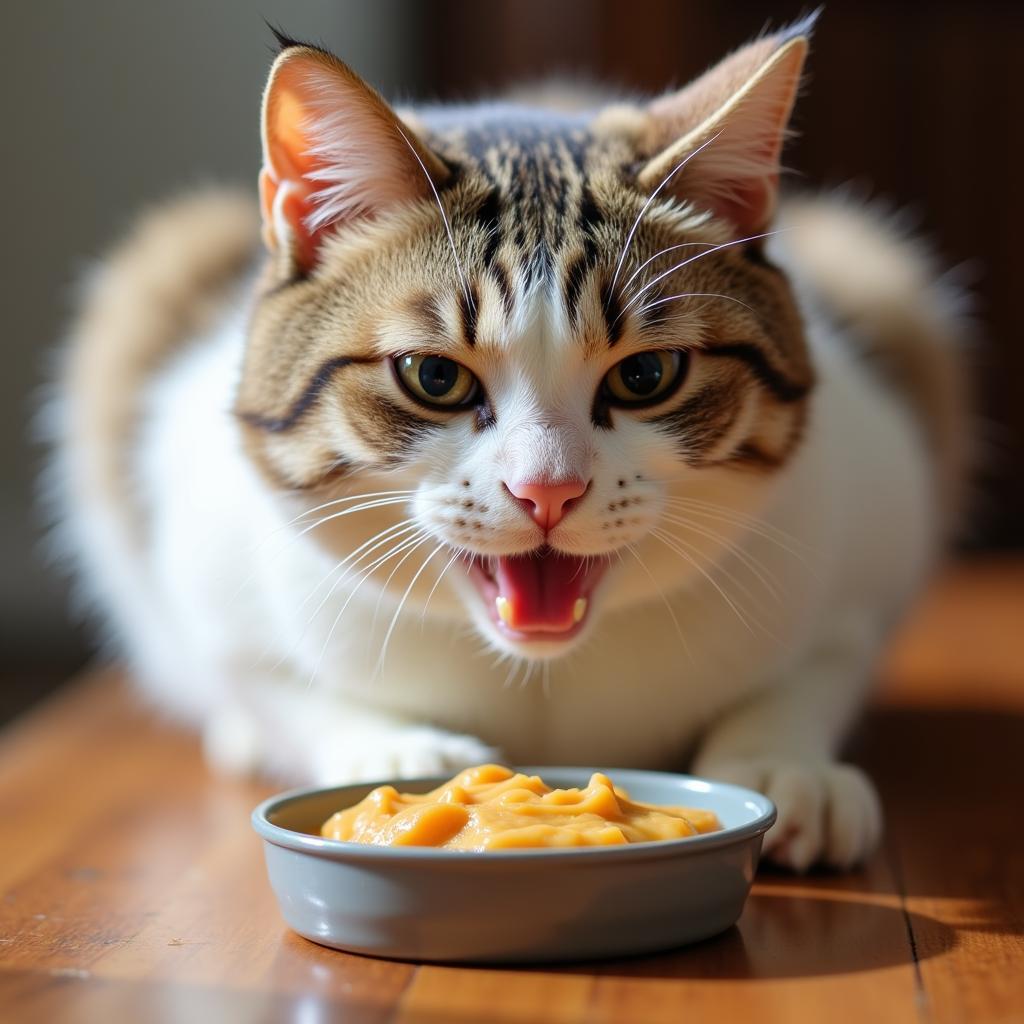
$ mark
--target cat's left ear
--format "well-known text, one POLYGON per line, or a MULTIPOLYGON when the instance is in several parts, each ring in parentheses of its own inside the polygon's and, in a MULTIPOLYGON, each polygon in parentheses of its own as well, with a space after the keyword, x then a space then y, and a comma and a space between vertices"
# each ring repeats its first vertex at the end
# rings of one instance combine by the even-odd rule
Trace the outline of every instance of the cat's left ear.
POLYGON ((432 186, 441 186, 451 173, 443 162, 397 116, 379 94, 346 65, 326 51, 282 39, 283 48, 273 64, 263 98, 262 115, 263 166, 259 177, 264 241, 272 252, 285 255, 291 268, 305 274, 316 265, 324 234, 341 226, 371 218, 400 203, 430 197, 432 186))
POLYGON ((661 146, 640 170, 637 180, 640 187, 649 193, 664 183, 664 193, 704 205, 747 235, 764 230, 773 216, 777 198, 780 155, 808 48, 808 39, 816 14, 788 29, 759 39, 730 55, 686 88, 656 100, 647 108, 653 144, 648 151, 661 146))

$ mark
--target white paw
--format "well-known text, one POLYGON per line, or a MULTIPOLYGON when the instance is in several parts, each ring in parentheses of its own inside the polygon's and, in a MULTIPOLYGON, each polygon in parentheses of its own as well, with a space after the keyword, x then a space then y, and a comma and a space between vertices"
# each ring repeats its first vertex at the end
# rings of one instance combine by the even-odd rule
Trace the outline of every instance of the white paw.
POLYGON ((346 741, 324 744, 315 752, 313 767, 314 781, 320 785, 336 785, 354 782, 429 776, 448 776, 464 768, 502 760, 499 751, 472 736, 451 733, 428 726, 395 727, 374 736, 362 736, 356 742, 346 741))
POLYGON ((803 872, 817 862, 845 870, 865 860, 879 844, 882 830, 882 809, 874 786, 863 772, 853 766, 829 762, 805 763, 780 759, 754 759, 723 762, 701 766, 702 774, 750 788, 765 794, 775 803, 778 811, 777 822, 765 837, 763 851, 765 857, 781 866, 803 872))

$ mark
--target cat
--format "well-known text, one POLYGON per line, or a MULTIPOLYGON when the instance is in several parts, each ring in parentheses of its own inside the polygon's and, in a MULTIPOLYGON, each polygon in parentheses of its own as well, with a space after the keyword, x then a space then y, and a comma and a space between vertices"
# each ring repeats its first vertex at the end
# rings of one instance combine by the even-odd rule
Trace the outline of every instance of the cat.
POLYGON ((691 769, 763 790, 779 807, 765 853, 789 868, 856 865, 878 844, 883 817, 872 782, 836 757, 887 634, 934 565, 952 525, 964 448, 958 305, 920 245, 870 209, 837 195, 779 197, 779 159, 813 27, 811 18, 740 48, 688 86, 645 103, 430 106, 397 112, 332 53, 282 37, 263 97, 259 202, 227 189, 187 195, 153 211, 95 273, 63 364, 56 463, 65 541, 145 694, 201 731, 208 758, 222 769, 318 783, 441 774, 486 761, 691 769))

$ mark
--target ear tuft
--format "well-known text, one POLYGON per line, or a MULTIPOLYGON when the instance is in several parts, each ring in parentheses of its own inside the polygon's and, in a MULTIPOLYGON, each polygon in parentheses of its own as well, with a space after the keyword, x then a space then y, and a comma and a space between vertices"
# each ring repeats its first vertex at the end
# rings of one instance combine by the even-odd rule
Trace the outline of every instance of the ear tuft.
POLYGON ((277 46, 276 55, 279 55, 286 50, 295 47, 302 48, 318 52, 332 58, 334 57, 324 46, 295 38, 287 34, 284 30, 267 20, 263 19, 266 26, 274 36, 277 46))
POLYGON ((287 34, 268 20, 264 18, 264 23, 273 35, 277 44, 277 52, 279 53, 291 47, 305 45, 287 34))
POLYGON ((777 46, 781 46, 793 39, 802 38, 810 40, 819 19, 824 9, 824 5, 821 5, 803 17, 771 34, 777 46))

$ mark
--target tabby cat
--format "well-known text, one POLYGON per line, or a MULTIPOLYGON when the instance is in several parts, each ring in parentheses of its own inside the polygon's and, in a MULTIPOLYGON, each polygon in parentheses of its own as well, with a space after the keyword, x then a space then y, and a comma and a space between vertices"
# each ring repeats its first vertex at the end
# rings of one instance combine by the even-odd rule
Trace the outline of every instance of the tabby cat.
POLYGON ((94 276, 64 366, 60 457, 64 528, 90 596, 101 605, 144 690, 165 709, 201 727, 208 756, 221 768, 319 782, 440 773, 486 761, 681 768, 759 788, 777 802, 780 818, 765 847, 781 865, 854 864, 875 846, 882 825, 878 797, 863 772, 836 759, 886 634, 933 564, 948 528, 962 449, 955 304, 919 247, 870 211, 837 197, 778 197, 779 159, 812 28, 809 20, 741 48, 680 92, 594 108, 551 94, 546 106, 502 103, 395 110, 330 52, 283 38, 263 98, 259 202, 226 190, 190 196, 153 211, 94 276))

